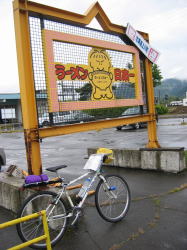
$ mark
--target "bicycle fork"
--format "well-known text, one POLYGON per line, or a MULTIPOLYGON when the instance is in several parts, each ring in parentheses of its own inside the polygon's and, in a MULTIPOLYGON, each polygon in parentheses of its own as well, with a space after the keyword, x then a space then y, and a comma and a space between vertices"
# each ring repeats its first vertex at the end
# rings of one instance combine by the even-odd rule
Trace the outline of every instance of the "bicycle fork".
POLYGON ((97 176, 101 179, 102 179, 106 188, 107 193, 110 199, 116 199, 117 197, 113 191, 114 189, 115 191, 116 187, 110 187, 107 182, 104 176, 100 174, 96 173, 93 177, 82 200, 79 202, 78 206, 74 207, 74 208, 77 212, 75 216, 75 218, 71 224, 73 226, 76 222, 81 214, 81 210, 82 206, 88 195, 88 192, 92 186, 92 185, 94 182, 97 176))
POLYGON ((117 199, 117 195, 112 191, 116 190, 116 187, 112 186, 110 187, 107 182, 104 176, 100 174, 99 177, 102 181, 103 179, 104 184, 106 188, 105 193, 106 191, 109 197, 110 198, 117 199))

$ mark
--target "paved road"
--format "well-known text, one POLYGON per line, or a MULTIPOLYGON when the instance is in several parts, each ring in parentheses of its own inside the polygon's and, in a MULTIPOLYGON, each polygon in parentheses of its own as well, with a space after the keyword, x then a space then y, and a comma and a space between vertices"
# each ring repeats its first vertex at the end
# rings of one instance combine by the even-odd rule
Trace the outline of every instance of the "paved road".
MULTIPOLYGON (((65 236, 52 250, 116 250, 120 249, 131 250, 187 250, 187 198, 187 171, 180 174, 169 174, 151 171, 135 170, 118 170, 120 175, 125 176, 130 188, 132 196, 131 206, 127 217, 121 222, 116 224, 112 224, 105 221, 99 216, 94 205, 93 196, 89 199, 89 206, 85 206, 84 217, 81 217, 79 222, 75 228, 69 228, 65 236)), ((0 232, 0 250, 4 250, 12 246, 21 243, 14 227, 0 232)), ((12 219, 11 215, 2 209, 0 209, 0 223, 12 219)), ((111 172, 110 168, 104 171, 111 172)))
MULTIPOLYGON (((114 250, 120 249, 135 250, 186 250, 187 248, 187 180, 187 171, 177 174, 169 174, 152 171, 148 171, 128 169, 118 169, 119 174, 125 177, 130 187, 132 198, 132 203, 128 215, 125 220, 117 224, 111 224, 106 222, 100 218, 93 205, 85 207, 85 215, 80 220, 79 224, 74 228, 70 228, 63 239, 53 250, 114 250)), ((86 154, 88 147, 104 147, 127 148, 135 148, 144 147, 147 142, 147 133, 146 129, 141 129, 136 131, 127 129, 120 131, 113 129, 108 129, 97 132, 93 131, 45 139, 41 145, 44 168, 60 164, 63 158, 63 162, 71 166, 64 171, 66 176, 69 178, 82 172, 82 166, 86 160, 82 157, 86 154)), ((158 126, 158 136, 160 144, 164 147, 187 147, 186 134, 187 136, 187 125, 181 125, 181 119, 160 119, 158 126)), ((8 164, 14 163, 21 167, 25 167, 26 163, 25 156, 24 142, 22 133, 0 135, 1 146, 5 147, 7 156, 8 164)), ((4 230, 0 234, 0 250, 4 250, 20 242, 14 227, 4 230)), ((0 223, 7 221, 13 218, 9 213, 0 207, 0 223)), ((89 202, 93 204, 93 196, 89 202)), ((107 169, 106 173, 114 170, 107 169)))
MULTIPOLYGON (((87 148, 92 147, 128 148, 137 148, 145 147, 148 141, 147 134, 147 129, 131 130, 133 129, 123 129, 122 131, 118 131, 114 128, 97 131, 92 131, 48 138, 44 139, 41 146, 43 169, 48 168, 46 167, 59 165, 65 163, 70 167, 64 170, 64 172, 70 175, 74 173, 80 174, 82 171, 82 167, 86 161, 83 157, 87 155, 87 148)), ((182 119, 178 118, 176 119, 160 119, 157 127, 158 133, 158 139, 162 147, 185 147, 187 150, 187 141, 185 135, 187 135, 187 125, 181 125, 182 119)), ((26 170, 26 162, 24 138, 23 133, 16 133, 14 134, 0 134, 0 146, 5 148, 7 159, 7 165, 14 164, 26 170)))

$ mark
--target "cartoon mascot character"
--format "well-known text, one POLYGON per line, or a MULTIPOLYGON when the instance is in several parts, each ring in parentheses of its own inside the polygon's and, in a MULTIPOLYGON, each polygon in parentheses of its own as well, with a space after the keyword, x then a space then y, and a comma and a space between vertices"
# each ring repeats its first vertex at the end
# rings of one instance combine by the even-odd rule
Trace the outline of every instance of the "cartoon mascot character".
POLYGON ((110 100, 114 99, 114 95, 112 89, 112 85, 113 75, 111 71, 112 66, 111 63, 110 58, 106 50, 97 48, 92 48, 92 49, 89 54, 88 60, 90 69, 89 76, 88 74, 92 87, 92 89, 91 100, 95 101, 100 100, 110 100))

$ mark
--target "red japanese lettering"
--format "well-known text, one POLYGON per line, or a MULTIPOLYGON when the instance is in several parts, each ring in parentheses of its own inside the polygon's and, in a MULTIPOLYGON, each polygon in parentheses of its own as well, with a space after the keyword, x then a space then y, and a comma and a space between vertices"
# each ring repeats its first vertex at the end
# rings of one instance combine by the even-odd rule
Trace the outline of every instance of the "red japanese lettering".
POLYGON ((58 80, 60 80, 64 79, 66 74, 65 69, 66 68, 62 65, 58 64, 55 65, 56 71, 55 72, 57 76, 58 80))
POLYGON ((125 82, 129 81, 129 71, 125 69, 121 71, 122 81, 126 81, 125 82))
POLYGON ((79 67, 77 66, 76 68, 72 67, 70 69, 72 73, 71 75, 71 79, 74 80, 77 78, 78 79, 80 79, 79 71, 79 67))
POLYGON ((84 80, 88 77, 88 70, 78 66, 74 67, 70 67, 70 69, 69 70, 65 70, 65 66, 58 64, 55 65, 56 70, 55 72, 57 76, 58 80, 60 80, 64 79, 66 75, 70 75, 71 76, 71 80, 79 79, 84 80))
POLYGON ((88 76, 88 70, 85 69, 81 67, 79 67, 79 71, 83 74, 80 75, 81 80, 85 80, 88 76))
POLYGON ((119 69, 114 69, 115 79, 115 81, 121 81, 121 70, 119 69))
POLYGON ((70 67, 70 70, 65 71, 65 74, 68 75, 72 75, 72 71, 70 67))
POLYGON ((120 70, 122 69, 114 69, 115 79, 117 81, 123 81, 127 82, 129 81, 129 77, 133 77, 136 75, 133 73, 128 73, 130 72, 126 69, 120 70))
POLYGON ((135 74, 134 73, 130 73, 129 76, 130 77, 135 77, 135 74))

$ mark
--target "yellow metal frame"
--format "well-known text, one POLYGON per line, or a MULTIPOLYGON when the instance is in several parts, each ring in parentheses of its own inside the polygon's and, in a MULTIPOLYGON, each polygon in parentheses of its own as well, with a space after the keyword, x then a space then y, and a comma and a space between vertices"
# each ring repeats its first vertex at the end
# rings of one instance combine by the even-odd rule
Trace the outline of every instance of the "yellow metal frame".
POLYGON ((25 216, 25 217, 20 218, 7 222, 0 224, 0 229, 3 229, 16 224, 30 220, 42 216, 42 219, 44 231, 44 235, 41 236, 33 239, 24 243, 18 245, 10 248, 7 250, 17 250, 22 249, 29 246, 42 240, 46 240, 46 242, 47 250, 52 250, 51 245, 49 233, 47 221, 46 212, 45 210, 40 211, 40 212, 25 216))
MULTIPOLYGON (((79 124, 47 128, 38 128, 37 113, 36 107, 35 92, 33 74, 31 50, 29 27, 28 18, 30 13, 34 13, 53 18, 57 20, 63 20, 70 21, 77 25, 86 26, 91 22, 93 18, 96 18, 105 32, 114 32, 120 34, 125 34, 126 28, 122 26, 111 23, 109 19, 101 7, 98 2, 94 3, 85 14, 82 15, 32 2, 25 0, 14 0, 13 5, 16 37, 16 41, 18 60, 19 77, 23 120, 26 146, 28 169, 29 174, 35 174, 37 175, 42 173, 42 168, 40 150, 40 138, 61 135, 78 132, 92 130, 98 130, 104 128, 113 127, 124 124, 128 124, 138 122, 148 122, 148 133, 149 141, 146 147, 153 148, 160 147, 156 135, 156 125, 154 101, 154 94, 152 78, 152 65, 146 58, 145 60, 146 82, 147 86, 148 100, 149 114, 138 116, 131 118, 122 118, 79 124)), ((139 33, 148 41, 149 38, 147 33, 141 32, 139 33)))
POLYGON ((154 100, 154 92, 152 74, 152 64, 146 57, 145 62, 146 80, 147 89, 148 103, 148 107, 149 113, 152 117, 152 118, 148 123, 148 135, 149 141, 147 145, 145 146, 148 148, 160 148, 160 145, 157 138, 156 127, 156 118, 154 100))

